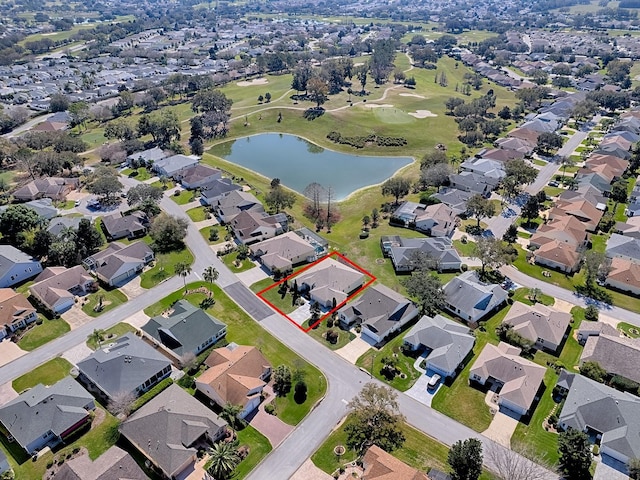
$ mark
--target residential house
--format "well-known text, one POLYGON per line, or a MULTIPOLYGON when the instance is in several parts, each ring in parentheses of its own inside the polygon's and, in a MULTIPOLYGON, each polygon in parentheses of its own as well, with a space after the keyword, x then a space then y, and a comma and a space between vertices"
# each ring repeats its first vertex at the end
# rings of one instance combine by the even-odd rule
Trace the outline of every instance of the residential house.
POLYGON ((590 232, 595 232, 598 224, 604 213, 585 199, 569 201, 559 199, 549 213, 549 219, 552 220, 567 215, 571 215, 584 224, 586 230, 590 232))
POLYGON ((640 457, 640 398, 627 392, 622 392, 578 374, 570 373, 563 370, 557 384, 567 395, 558 419, 558 426, 564 430, 573 429, 587 433, 591 439, 599 439, 600 451, 604 463, 610 464, 605 457, 611 457, 625 466, 630 459, 640 457))
POLYGON ((362 480, 428 480, 426 474, 406 464, 388 453, 376 445, 372 445, 367 450, 362 460, 362 464, 364 471, 362 475, 362 480))
POLYGON ((141 272, 145 266, 154 260, 154 253, 150 246, 143 241, 138 241, 128 245, 118 242, 110 243, 107 248, 85 259, 83 262, 86 268, 93 272, 99 280, 110 286, 116 286, 124 283, 141 272))
POLYGON ((13 286, 34 277, 42 272, 42 266, 40 262, 18 249, 10 245, 0 245, 0 288, 5 288, 13 286))
POLYGON ((179 300, 173 305, 171 313, 166 316, 161 315, 151 318, 142 328, 143 333, 159 346, 171 355, 181 361, 185 355, 190 354, 196 355, 218 341, 226 335, 226 324, 185 300, 179 300))
MULTIPOLYGON (((48 220, 52 219, 58 215, 58 209, 53 205, 53 201, 49 198, 40 198, 40 199, 29 201, 21 204, 35 211, 38 215, 44 219, 48 220)), ((9 206, 5 205, 0 207, 0 212, 4 212, 9 206)))
POLYGON ((640 264, 640 239, 614 233, 609 238, 607 242, 605 253, 606 256, 611 259, 618 258, 627 260, 631 262, 640 264))
POLYGON ((229 404, 242 406, 242 410, 238 416, 243 419, 259 406, 263 389, 266 385, 271 374, 271 365, 259 350, 253 346, 247 346, 231 343, 225 347, 214 349, 204 362, 209 368, 196 379, 196 389, 202 393, 222 407, 229 404))
POLYGON ((160 159, 155 161, 154 162, 151 168, 155 172, 160 176, 163 176, 175 178, 179 177, 181 173, 185 171, 185 170, 198 164, 200 160, 199 157, 192 155, 188 156, 179 154, 160 159))
POLYGON ((199 188, 215 180, 220 180, 222 176, 222 172, 215 168, 206 165, 199 164, 192 166, 185 169, 177 175, 177 177, 184 189, 193 190, 199 188))
POLYGON ((84 219, 91 221, 91 217, 72 217, 65 216, 61 217, 57 217, 51 220, 47 228, 48 232, 57 237, 61 235, 64 231, 68 230, 77 231, 79 227, 81 221, 84 219))
POLYGON ((583 249, 588 244, 589 236, 586 232, 584 224, 574 217, 569 215, 556 217, 545 224, 540 225, 529 241, 530 247, 540 248, 543 245, 555 241, 565 243, 573 247, 577 250, 583 249))
POLYGON ((576 338, 581 345, 584 345, 589 337, 598 336, 602 334, 617 336, 619 335, 618 331, 615 328, 608 324, 603 322, 583 320, 578 328, 576 338))
POLYGON ((636 295, 640 295, 640 264, 620 257, 616 257, 611 260, 610 269, 604 284, 619 290, 628 292, 636 295))
POLYGON ((498 346, 487 343, 472 366, 470 372, 469 379, 482 385, 489 383, 498 389, 498 405, 520 415, 525 415, 529 414, 542 384, 546 369, 542 366, 520 357, 521 349, 500 341, 498 346))
POLYGON ((567 190, 561 193, 558 198, 563 201, 567 201, 586 200, 593 206, 600 211, 604 211, 607 206, 607 198, 603 195, 601 190, 591 185, 584 185, 575 190, 567 190))
POLYGON ((242 191, 242 186, 233 183, 231 179, 225 178, 220 178, 222 179, 211 180, 200 186, 200 193, 201 203, 212 206, 217 204, 220 199, 233 191, 242 191))
POLYGON ((79 178, 46 177, 34 180, 13 192, 14 198, 19 201, 27 201, 36 200, 44 197, 58 201, 65 200, 67 195, 73 190, 78 188, 79 184, 79 178))
POLYGON ((452 209, 443 203, 438 204, 428 205, 412 202, 403 202, 392 215, 391 220, 392 224, 397 224, 423 232, 430 236, 439 237, 448 237, 452 235, 456 225, 456 215, 452 209))
POLYGON ((188 469, 192 469, 197 458, 197 447, 204 448, 225 436, 228 424, 188 393, 174 383, 143 406, 120 425, 119 430, 123 437, 168 478, 176 478, 188 469))
POLYGON ((171 374, 171 363, 168 358, 132 333, 127 333, 110 343, 101 346, 89 356, 77 363, 79 373, 78 380, 86 386, 89 391, 96 394, 106 402, 125 394, 130 395, 134 398, 145 392, 171 374))
POLYGON ((627 219, 626 222, 617 222, 614 228, 615 232, 623 235, 640 239, 640 216, 636 216, 627 219))
POLYGON ((502 178, 506 176, 505 167, 504 163, 497 160, 485 158, 477 158, 473 157, 468 159, 460 164, 460 171, 472 173, 483 176, 486 182, 499 182, 502 178))
POLYGON ((50 132, 63 131, 69 128, 69 124, 71 120, 69 113, 65 112, 57 112, 46 120, 34 126, 32 130, 36 131, 45 132, 50 132))
POLYGON ((377 344, 381 343, 392 334, 400 329, 418 316, 419 311, 411 301, 388 287, 380 284, 369 287, 360 296, 338 310, 338 317, 341 324, 346 327, 356 324, 362 325, 362 335, 367 337, 377 344))
POLYGON ((222 222, 229 223, 240 213, 244 211, 264 212, 264 208, 260 201, 254 196, 248 192, 233 190, 217 200, 213 207, 222 222))
POLYGON ((505 303, 508 297, 507 293, 500 285, 494 284, 488 284, 480 281, 477 271, 468 271, 450 280, 444 287, 444 291, 446 302, 445 308, 462 319, 470 323, 474 323, 486 316, 499 310, 505 303))
POLYGON ((502 322, 512 326, 514 331, 526 339, 534 343, 535 348, 540 349, 545 349, 554 352, 558 349, 567 335, 567 331, 571 321, 571 314, 554 310, 541 304, 537 303, 532 306, 516 301, 513 304, 502 322))
POLYGON ((488 195, 496 188, 500 180, 467 171, 463 171, 458 174, 453 174, 449 176, 449 187, 475 194, 488 195))
POLYGON ((87 454, 80 455, 66 461, 56 472, 53 476, 53 480, 148 480, 147 476, 131 455, 120 448, 116 446, 112 446, 95 460, 91 460, 90 456, 87 454))
POLYGON ((97 290, 97 285, 94 278, 81 266, 79 265, 69 269, 62 267, 48 267, 35 279, 35 283, 28 289, 33 298, 45 308, 55 314, 60 314, 73 306, 75 301, 76 296, 83 296, 90 292, 97 290))
POLYGON ((242 211, 231 220, 230 225, 237 240, 242 244, 248 245, 268 239, 287 231, 288 227, 288 219, 285 213, 279 213, 270 215, 265 212, 251 211, 242 211))
POLYGON ((499 139, 495 142, 500 148, 505 149, 514 150, 519 152, 525 156, 529 156, 534 152, 535 148, 529 143, 524 140, 518 138, 510 137, 504 137, 499 139))
POLYGON ((37 320, 37 316, 36 309, 32 306, 24 295, 16 292, 12 289, 3 287, 0 291, 0 340, 11 333, 23 328, 37 320))
POLYGON ((508 132, 507 136, 513 138, 517 138, 522 140, 526 142, 535 149, 537 146, 537 142, 540 132, 530 129, 523 127, 519 127, 508 132))
POLYGON ((127 157, 126 162, 128 166, 135 166, 139 164, 146 166, 152 166, 156 162, 161 160, 167 157, 166 153, 158 147, 154 147, 143 151, 133 153, 127 157))
POLYGON ((577 251, 575 247, 563 242, 557 240, 553 240, 544 244, 534 252, 534 259, 535 263, 567 273, 575 273, 579 268, 581 258, 581 254, 577 251))
POLYGON ((308 294, 311 301, 316 302, 327 308, 331 308, 334 302, 339 305, 346 300, 348 296, 363 286, 365 282, 365 276, 362 272, 332 258, 326 258, 319 262, 295 277, 300 292, 304 294, 308 294))
POLYGON ((593 187, 607 196, 611 193, 611 186, 609 177, 602 173, 589 170, 589 171, 576 174, 575 178, 579 188, 593 187))
POLYGON ((408 332, 403 339, 404 345, 414 351, 421 349, 426 349, 426 369, 437 373, 446 378, 453 378, 462 367, 464 361, 472 350, 476 339, 467 326, 461 324, 448 319, 439 314, 434 317, 424 316, 408 332))
POLYGON ((413 270, 417 267, 417 263, 422 260, 433 261, 439 271, 459 271, 462 265, 462 261, 458 253, 453 246, 451 239, 447 237, 423 238, 408 238, 397 236, 382 236, 380 240, 383 256, 391 258, 394 268, 396 272, 409 272, 413 270))
POLYGON ((455 215, 461 215, 467 212, 467 201, 474 195, 471 193, 456 189, 446 189, 432 195, 431 197, 450 207, 455 215))
POLYGON ((291 270, 293 266, 303 263, 315 261, 317 257, 316 247, 312 245, 306 240, 295 232, 287 232, 279 236, 262 241, 251 246, 251 252, 271 272, 278 271, 283 272, 291 270))
POLYGON ((522 159, 525 155, 519 151, 506 149, 497 148, 484 151, 481 155, 481 158, 493 160, 500 162, 505 164, 514 159, 522 159))
POLYGON ((611 375, 616 375, 624 377, 637 383, 640 383, 640 369, 638 369, 638 359, 640 355, 640 339, 635 339, 620 337, 617 332, 614 334, 602 333, 597 336, 588 336, 580 359, 582 363, 589 361, 597 362, 606 371, 611 375))
POLYGON ((91 421, 90 412, 95 409, 94 398, 78 383, 72 377, 68 376, 50 386, 39 384, 23 393, 0 408, 0 423, 4 429, 25 452, 30 455, 35 453, 47 446, 54 447, 63 441, 91 421))
POLYGON ((102 226, 109 241, 117 240, 123 238, 132 239, 142 237, 147 233, 149 226, 149 220, 147 215, 141 211, 135 211, 127 215, 120 213, 116 213, 102 217, 102 226))

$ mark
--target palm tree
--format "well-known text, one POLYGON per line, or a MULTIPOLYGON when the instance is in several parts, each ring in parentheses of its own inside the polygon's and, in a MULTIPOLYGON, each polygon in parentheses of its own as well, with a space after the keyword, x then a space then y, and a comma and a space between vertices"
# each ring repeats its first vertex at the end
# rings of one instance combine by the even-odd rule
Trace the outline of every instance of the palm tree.
POLYGON ((223 407, 220 415, 232 428, 237 429, 243 425, 243 421, 239 417, 243 410, 243 407, 244 406, 227 402, 223 407))
POLYGON ((105 331, 101 329, 94 329, 89 338, 91 338, 89 339, 96 342, 99 348, 101 348, 101 343, 104 339, 105 331))
POLYGON ((159 181, 161 182, 163 189, 166 189, 169 180, 167 176, 166 175, 162 175, 159 177, 159 181))
POLYGON ((224 480, 230 478, 240 461, 235 445, 230 442, 220 442, 210 448, 208 452, 210 457, 210 465, 208 469, 209 473, 219 480, 224 480))
POLYGON ((571 157, 567 156, 563 156, 560 160, 561 165, 562 167, 563 175, 563 185, 565 182, 564 183, 565 178, 566 168, 574 165, 575 163, 573 159, 571 157))
POLYGON ((186 278, 192 271, 191 266, 183 262, 178 262, 180 263, 175 264, 174 269, 175 273, 183 278, 185 289, 186 291, 186 278))
POLYGON ((203 279, 208 282, 213 286, 213 284, 219 277, 219 273, 216 268, 212 266, 209 266, 204 270, 203 275, 203 279))

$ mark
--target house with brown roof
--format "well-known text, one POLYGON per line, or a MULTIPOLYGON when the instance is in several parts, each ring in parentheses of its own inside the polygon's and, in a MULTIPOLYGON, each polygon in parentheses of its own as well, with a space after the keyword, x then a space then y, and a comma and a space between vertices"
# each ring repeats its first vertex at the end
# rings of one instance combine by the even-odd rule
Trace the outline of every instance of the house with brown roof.
POLYGON ((595 232, 598 224, 604 213, 585 199, 577 199, 572 201, 560 200, 557 201, 555 206, 549 211, 549 219, 553 220, 554 219, 566 215, 570 215, 574 217, 584 224, 586 230, 590 232, 595 232))
POLYGON ((203 185, 214 180, 218 180, 222 178, 222 172, 215 168, 202 164, 198 164, 187 168, 176 175, 176 178, 185 189, 192 190, 199 188, 203 185))
POLYGON ((272 238, 286 231, 288 227, 288 220, 286 214, 280 213, 270 215, 263 211, 243 211, 237 214, 230 223, 232 229, 237 240, 241 243, 247 245, 255 243, 267 239, 272 238))
POLYGON ((99 280, 110 286, 121 285, 141 272, 145 266, 154 260, 154 253, 150 246, 143 241, 138 241, 128 245, 118 242, 110 243, 107 248, 85 259, 83 263, 88 269, 94 273, 99 280))
POLYGON ((287 232, 273 238, 267 239, 252 245, 250 249, 252 253, 265 267, 271 271, 286 271, 291 270, 293 266, 307 262, 311 262, 316 260, 316 247, 295 232, 287 232))
POLYGON ((581 363, 589 361, 597 362, 603 368, 611 375, 619 375, 640 384, 640 370, 638 367, 638 358, 640 358, 640 339, 625 338, 615 334, 602 333, 597 336, 591 336, 587 338, 582 354, 580 359, 581 363))
POLYGON ((545 224, 540 225, 529 241, 530 246, 538 248, 547 243, 554 241, 565 243, 573 246, 577 249, 584 247, 588 243, 589 236, 586 231, 584 224, 574 217, 569 215, 557 217, 545 224))
POLYGON ((611 260, 610 270, 605 281, 605 285, 615 288, 619 290, 629 292, 636 295, 640 295, 640 264, 623 258, 617 257, 611 260))
POLYGON ((95 279, 80 265, 68 269, 64 267, 48 267, 35 279, 35 283, 29 288, 30 293, 36 301, 40 303, 42 306, 55 314, 59 314, 72 307, 75 301, 75 296, 82 296, 97 289, 97 285, 95 279))
POLYGON ((17 330, 25 327, 29 324, 34 322, 37 318, 36 310, 29 302, 26 297, 10 288, 2 288, 0 291, 0 340, 11 333, 17 330))
POLYGON ((537 142, 540 132, 520 127, 522 128, 517 128, 510 131, 507 135, 508 137, 517 138, 522 140, 526 142, 535 149, 537 146, 537 142))
POLYGON ((243 407, 238 418, 244 418, 259 406, 261 399, 261 393, 266 385, 271 374, 271 365, 256 347, 240 345, 231 343, 225 347, 214 349, 204 362, 209 368, 196 379, 196 388, 202 393, 222 407, 229 403, 243 407))
POLYGON ((538 303, 532 306, 516 301, 513 304, 503 321, 504 324, 508 324, 512 326, 514 331, 521 335, 522 337, 534 342, 534 346, 538 349, 545 349, 553 352, 556 351, 566 337, 571 319, 571 314, 557 311, 538 303))
POLYGON ((434 237, 447 236, 451 236, 456 226, 456 215, 451 207, 443 203, 428 205, 408 201, 401 204, 391 216, 391 223, 420 231, 434 237))
POLYGON ((498 400, 498 405, 521 415, 528 415, 534 403, 546 372, 545 368, 519 356, 522 350, 501 341, 497 346, 489 344, 485 346, 471 368, 469 379, 482 385, 489 383, 497 388, 498 400))
POLYGON ((577 271, 580 264, 581 256, 574 246, 557 240, 553 240, 544 244, 534 252, 534 259, 536 264, 559 270, 566 273, 573 273, 577 271))
POLYGON ((117 240, 123 238, 132 239, 142 237, 147 233, 149 226, 149 219, 145 212, 139 211, 135 211, 127 215, 120 213, 116 213, 102 217, 102 227, 109 241, 117 240))
POLYGON ((338 305, 345 301, 349 295, 364 285, 366 278, 364 274, 350 266, 331 258, 327 258, 295 277, 300 292, 309 296, 312 301, 318 303, 326 308, 331 308, 334 300, 338 305))
POLYGON ((91 460, 88 454, 83 454, 66 461, 53 476, 53 480, 148 480, 147 476, 131 455, 117 446, 113 446, 95 460, 91 460))
POLYGON ((388 453, 376 445, 369 447, 362 460, 364 471, 362 477, 363 480, 428 480, 426 474, 406 464, 388 453))
POLYGON ((79 185, 79 178, 44 177, 32 181, 13 192, 14 198, 19 201, 27 201, 39 199, 44 197, 59 201, 65 200, 67 195, 73 190, 77 189, 79 185))
POLYGON ((220 220, 227 223, 231 222, 240 212, 247 211, 264 212, 264 208, 260 201, 253 195, 251 193, 237 190, 233 190, 215 201, 214 203, 210 203, 213 207, 220 220))

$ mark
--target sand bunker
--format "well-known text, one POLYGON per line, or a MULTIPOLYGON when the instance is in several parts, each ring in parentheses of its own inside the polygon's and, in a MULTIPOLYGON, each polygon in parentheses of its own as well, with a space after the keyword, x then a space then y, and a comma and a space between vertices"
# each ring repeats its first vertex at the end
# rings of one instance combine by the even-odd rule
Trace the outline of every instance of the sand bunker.
POLYGON ((265 78, 259 78, 248 81, 242 81, 237 83, 238 86, 243 87, 257 85, 263 85, 268 84, 268 80, 265 78))
POLYGON ((438 115, 431 112, 432 111, 426 110, 418 110, 415 112, 409 112, 408 114, 415 117, 415 118, 422 119, 430 117, 437 117, 438 115))
POLYGON ((364 105, 367 108, 393 108, 394 106, 395 105, 387 104, 370 104, 368 103, 364 105))
POLYGON ((426 97, 423 96, 418 94, 408 93, 400 93, 399 96, 408 97, 412 97, 421 99, 425 99, 426 97))

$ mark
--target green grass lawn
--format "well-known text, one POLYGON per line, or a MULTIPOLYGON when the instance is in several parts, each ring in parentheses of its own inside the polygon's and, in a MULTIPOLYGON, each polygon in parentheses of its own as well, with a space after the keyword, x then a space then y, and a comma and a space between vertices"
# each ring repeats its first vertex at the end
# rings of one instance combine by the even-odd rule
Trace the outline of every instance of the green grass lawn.
POLYGON ((151 288, 157 285, 162 281, 175 275, 175 265, 182 262, 188 265, 192 265, 194 261, 193 255, 187 247, 182 250, 156 254, 156 258, 154 262, 154 266, 141 274, 141 287, 147 289, 151 288))
POLYGON ((12 383, 13 389, 19 393, 38 384, 51 385, 55 383, 68 375, 72 367, 68 361, 61 357, 57 357, 41 365, 32 371, 17 378, 12 383))
POLYGON ((555 302, 554 298, 548 295, 542 293, 538 294, 536 298, 536 302, 532 301, 529 297, 530 297, 531 289, 524 287, 516 289, 512 298, 514 302, 517 301, 529 305, 533 305, 536 303, 540 303, 546 306, 552 306, 555 302))
POLYGON ((225 265, 234 273, 239 273, 256 267, 256 265, 248 258, 239 262, 239 265, 236 264, 238 254, 237 250, 233 252, 228 254, 220 257, 225 265))
POLYGON ((617 326, 618 330, 622 331, 627 336, 631 338, 640 338, 640 328, 634 325, 624 322, 620 322, 617 326))
MULTIPOLYGON (((137 330, 133 326, 125 322, 121 322, 104 331, 104 339, 102 342, 102 346, 111 343, 119 337, 129 332, 133 333, 137 330)), ((93 350, 96 350, 98 347, 98 342, 90 336, 86 342, 87 346, 93 350)))
POLYGON ((467 257, 473 257, 475 248, 475 242, 467 240, 466 244, 459 240, 454 240, 453 243, 455 248, 460 256, 467 257))
MULTIPOLYGON (((206 220, 208 211, 204 206, 200 206, 202 207, 197 207, 187 210, 187 214, 193 222, 200 222, 206 220)), ((210 213, 209 216, 210 219, 210 213)))
POLYGON ((167 179, 164 184, 160 180, 154 181, 156 182, 151 183, 151 185, 161 189, 163 190, 167 190, 175 187, 176 183, 172 180, 171 179, 167 179))
POLYGON ((273 448, 267 438, 251 426, 249 425, 238 431, 237 432, 237 438, 240 446, 248 445, 250 449, 250 453, 237 467, 234 471, 233 479, 241 479, 247 476, 252 470, 273 448))
POLYGON ((75 201, 71 200, 65 200, 67 201, 63 201, 55 202, 55 206, 59 209, 63 210, 67 210, 75 207, 75 201))
MULTIPOLYGON (((445 445, 404 423, 402 429, 405 439, 404 444, 398 449, 390 453, 395 457, 407 464, 423 472, 435 468, 445 472, 449 471, 447 459, 449 448, 445 445)), ((344 430, 347 421, 334 430, 331 434, 311 457, 312 462, 327 474, 331 475, 342 466, 357 459, 357 453, 352 450, 348 450, 339 458, 334 452, 335 446, 342 446, 346 448, 347 436, 344 430)), ((484 471, 479 480, 489 480, 493 478, 488 472, 484 471)))
POLYGON ((31 351, 49 342, 54 339, 59 337, 70 331, 70 325, 61 318, 54 319, 50 319, 40 316, 42 321, 41 325, 35 324, 27 331, 26 331, 17 344, 22 350, 31 351))
POLYGON ((97 317, 118 306, 127 301, 127 296, 115 288, 107 290, 100 286, 99 291, 92 293, 81 299, 83 312, 92 317, 97 317), (102 310, 96 311, 95 309, 99 304, 101 298, 102 298, 103 306, 102 310))
MULTIPOLYGON (((274 287, 263 293, 261 295, 264 299, 268 301, 285 313, 290 313, 299 307, 293 305, 292 302, 293 297, 289 292, 284 295, 284 298, 278 291, 280 286, 274 287)), ((251 290, 257 293, 270 286, 275 283, 271 277, 259 281, 250 286, 251 290)))
POLYGON ((547 162, 538 159, 534 159, 533 161, 534 165, 541 166, 543 167, 547 165, 547 162))
POLYGON ((555 197, 559 195, 565 191, 566 190, 560 187, 554 187, 550 186, 546 185, 548 186, 543 187, 543 191, 550 197, 555 197))
POLYGON ((221 243, 225 241, 224 239, 227 233, 225 228, 218 225, 213 225, 211 226, 205 227, 199 230, 202 235, 206 241, 210 244, 217 244, 221 243), (218 240, 213 241, 209 238, 212 231, 218 231, 218 240))
POLYGON ((178 196, 172 194, 170 197, 173 201, 179 205, 183 205, 189 203, 194 200, 194 192, 187 190, 182 190, 178 196))
MULTIPOLYGON (((327 318, 315 328, 310 330, 308 333, 311 337, 317 340, 318 342, 332 350, 336 350, 343 347, 356 337, 356 335, 346 330, 341 329, 338 325, 334 325, 331 329, 338 334, 338 338, 337 343, 333 344, 326 340, 323 336, 329 329, 327 326, 327 318)), ((307 321, 302 324, 303 328, 307 328, 309 326, 307 321)))
POLYGON ((421 372, 417 371, 413 366, 416 359, 403 353, 401 348, 404 334, 401 333, 380 349, 371 348, 357 360, 356 365, 365 369, 370 373, 373 372, 373 376, 394 388, 401 391, 405 391, 411 387, 420 376, 421 372), (397 365, 398 373, 392 380, 388 380, 381 372, 383 365, 382 359, 386 357, 390 358, 395 354, 398 361, 397 365), (400 375, 403 374, 404 378, 400 375))
MULTIPOLYGON (((187 289, 195 289, 201 286, 205 286, 213 291, 216 301, 215 305, 206 311, 212 315, 223 320, 228 325, 227 342, 235 342, 242 345, 254 345, 258 347, 274 368, 282 364, 288 365, 292 369, 299 368, 304 374, 308 388, 307 400, 299 405, 293 398, 293 390, 286 396, 275 400, 276 411, 280 419, 289 424, 296 425, 303 419, 313 406, 324 394, 326 390, 326 380, 320 371, 305 361, 264 330, 233 302, 218 286, 203 282, 196 282, 187 285, 187 289)), ((183 289, 180 289, 157 303, 145 309, 145 313, 150 316, 158 315, 176 301, 183 298, 183 289)), ((185 298, 196 306, 205 298, 205 294, 192 294, 185 298)))
POLYGON ((155 175, 150 172, 146 167, 140 167, 136 169, 128 168, 124 169, 121 173, 123 175, 131 178, 135 178, 137 180, 142 182, 147 180, 151 178, 155 175))

